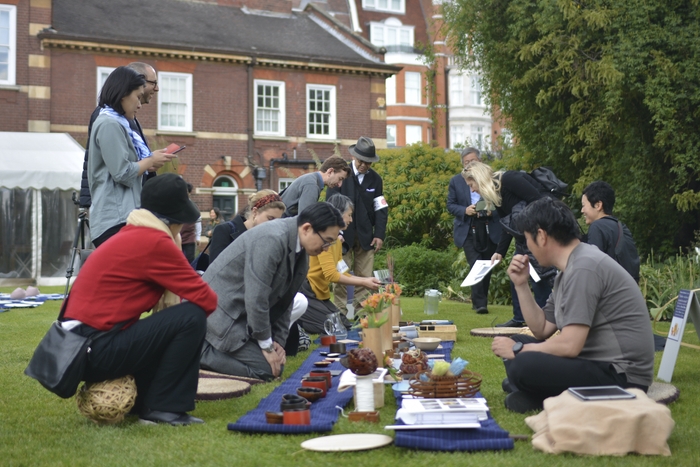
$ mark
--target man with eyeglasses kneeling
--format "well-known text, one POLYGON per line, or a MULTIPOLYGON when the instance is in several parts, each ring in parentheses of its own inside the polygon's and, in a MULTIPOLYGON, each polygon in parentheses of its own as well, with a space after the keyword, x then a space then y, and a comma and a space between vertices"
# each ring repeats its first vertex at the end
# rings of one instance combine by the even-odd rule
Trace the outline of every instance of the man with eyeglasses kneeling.
MULTIPOLYGON (((379 161, 373 141, 365 136, 358 138, 357 144, 350 146, 348 150, 352 156, 351 166, 353 175, 338 188, 329 188, 326 195, 327 199, 337 193, 347 196, 354 205, 352 222, 343 232, 343 237, 349 248, 342 258, 356 277, 373 277, 374 255, 382 247, 385 236, 388 214, 388 205, 383 195, 383 182, 381 176, 371 168, 372 164, 379 161)), ((347 315, 347 291, 345 285, 337 284, 334 290, 335 304, 343 313, 347 315)), ((353 305, 356 310, 370 292, 364 287, 354 287, 353 305)))
POLYGON ((207 332, 200 364, 202 368, 225 374, 271 380, 281 375, 286 359, 285 347, 290 327, 300 316, 292 316, 293 300, 308 273, 309 255, 315 256, 328 249, 336 240, 344 224, 342 214, 330 204, 322 202, 306 207, 298 216, 270 221, 244 233, 218 256, 202 277, 219 296, 217 309, 207 321, 207 332))

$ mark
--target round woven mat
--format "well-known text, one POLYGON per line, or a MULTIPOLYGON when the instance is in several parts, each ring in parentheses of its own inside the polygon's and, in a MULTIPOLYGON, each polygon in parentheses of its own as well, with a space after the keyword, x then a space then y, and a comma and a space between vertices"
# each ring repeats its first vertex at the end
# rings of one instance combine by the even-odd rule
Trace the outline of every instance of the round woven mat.
POLYGON ((199 374, 200 379, 203 378, 218 378, 231 379, 246 382, 251 385, 262 384, 266 382, 260 379, 229 375, 208 370, 200 369, 199 374))
POLYGON ((195 400, 204 401, 223 400, 242 396, 251 391, 251 385, 247 382, 229 378, 200 377, 198 384, 197 394, 195 400))
POLYGON ((479 328, 471 329, 470 334, 474 336, 483 337, 489 337, 504 336, 508 337, 514 335, 522 333, 525 328, 517 327, 490 327, 488 328, 479 328))
POLYGON ((673 385, 669 383, 657 382, 653 382, 647 392, 647 396, 656 402, 667 405, 679 398, 680 393, 679 389, 673 385))

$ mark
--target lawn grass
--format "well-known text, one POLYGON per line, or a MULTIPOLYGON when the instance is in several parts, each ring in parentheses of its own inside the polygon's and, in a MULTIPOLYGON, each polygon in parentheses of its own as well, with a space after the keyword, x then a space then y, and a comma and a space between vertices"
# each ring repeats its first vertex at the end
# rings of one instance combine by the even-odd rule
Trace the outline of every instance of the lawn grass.
MULTIPOLYGON (((514 450, 501 452, 451 453, 406 450, 392 446, 373 451, 325 454, 302 450, 299 444, 314 435, 253 435, 227 431, 226 426, 250 410, 278 384, 255 385, 247 396, 223 401, 198 403, 194 414, 206 420, 205 425, 178 428, 167 426, 142 426, 132 418, 117 426, 96 426, 80 415, 73 399, 63 400, 45 390, 36 382, 23 374, 34 348, 58 313, 60 302, 48 302, 36 309, 17 309, 0 314, 0 465, 96 465, 103 466, 144 465, 232 465, 269 467, 307 465, 377 466, 418 465, 449 466, 466 464, 492 466, 590 466, 700 466, 700 390, 697 383, 699 350, 681 347, 673 381, 681 391, 681 398, 670 406, 676 426, 669 443, 673 455, 669 458, 636 456, 595 458, 570 455, 553 456, 534 451, 529 441, 516 441, 514 450)), ((446 301, 441 303, 438 318, 454 320, 460 330, 453 354, 470 361, 468 368, 483 375, 482 392, 489 402, 493 415, 502 427, 514 434, 532 434, 524 422, 524 416, 506 411, 503 405, 505 395, 500 388, 504 373, 502 363, 490 351, 491 339, 469 336, 469 329, 487 326, 510 319, 510 308, 493 306, 489 315, 477 315, 464 304, 446 301)), ((383 430, 384 425, 391 423, 396 409, 393 397, 387 387, 386 405, 381 411, 381 424, 351 423, 341 417, 330 434, 362 432, 394 434, 383 430)), ((405 317, 414 320, 423 319, 423 301, 419 298, 401 298, 405 317)), ((307 356, 307 352, 288 359, 285 376, 291 374, 307 356)), ((698 345, 698 338, 690 324, 683 341, 698 345)), ((61 287, 43 288, 42 292, 62 292, 61 287)), ((660 361, 661 353, 657 353, 656 369, 660 361)), ((665 332, 669 327, 661 325, 659 331, 665 332)))

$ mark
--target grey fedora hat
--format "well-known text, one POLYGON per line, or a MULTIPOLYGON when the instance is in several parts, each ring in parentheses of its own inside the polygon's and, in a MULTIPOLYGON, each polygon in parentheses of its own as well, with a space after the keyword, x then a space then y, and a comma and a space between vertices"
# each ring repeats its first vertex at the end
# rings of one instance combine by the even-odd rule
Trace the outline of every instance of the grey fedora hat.
POLYGON ((348 149, 351 155, 352 155, 358 159, 363 161, 372 163, 377 162, 381 159, 376 155, 375 147, 373 142, 370 138, 362 136, 358 139, 357 144, 351 145, 348 149))

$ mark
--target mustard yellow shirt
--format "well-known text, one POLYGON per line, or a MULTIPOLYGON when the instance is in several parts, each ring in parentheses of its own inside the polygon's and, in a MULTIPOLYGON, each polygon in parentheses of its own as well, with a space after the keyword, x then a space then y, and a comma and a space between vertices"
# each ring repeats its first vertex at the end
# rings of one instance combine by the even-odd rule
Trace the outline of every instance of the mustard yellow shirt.
MULTIPOLYGON (((317 256, 309 256, 309 267, 307 277, 314 293, 319 300, 326 300, 330 299, 330 291, 329 287, 330 283, 337 283, 340 277, 340 273, 337 268, 338 262, 342 260, 342 243, 339 241, 329 247, 328 251, 323 252, 317 256)), ((344 274, 349 275, 346 271, 344 274)))

